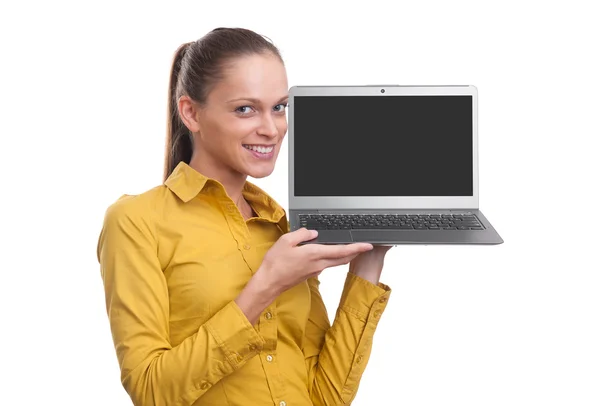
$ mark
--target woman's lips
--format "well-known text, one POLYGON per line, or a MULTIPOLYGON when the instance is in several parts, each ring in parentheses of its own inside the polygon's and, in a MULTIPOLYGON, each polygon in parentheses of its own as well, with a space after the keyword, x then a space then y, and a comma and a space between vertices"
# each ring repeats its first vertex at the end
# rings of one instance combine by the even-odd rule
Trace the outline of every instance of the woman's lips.
POLYGON ((268 160, 272 158, 274 155, 275 148, 273 145, 273 149, 270 152, 266 153, 261 153, 257 151, 252 150, 242 146, 242 148, 248 152, 253 156, 258 159, 264 160, 268 160))

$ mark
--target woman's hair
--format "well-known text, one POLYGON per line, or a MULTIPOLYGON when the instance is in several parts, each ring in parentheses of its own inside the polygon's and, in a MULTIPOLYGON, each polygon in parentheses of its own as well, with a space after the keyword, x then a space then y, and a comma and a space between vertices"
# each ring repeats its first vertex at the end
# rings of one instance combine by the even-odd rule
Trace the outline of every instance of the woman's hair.
POLYGON ((239 28, 216 28, 198 40, 183 44, 176 50, 171 68, 168 97, 167 131, 165 157, 164 176, 163 181, 167 179, 180 161, 190 163, 193 150, 193 135, 181 120, 178 110, 178 99, 185 94, 202 106, 205 103, 209 92, 215 83, 223 77, 223 69, 231 59, 241 56, 270 53, 277 57, 283 62, 279 51, 268 38, 247 29, 239 28))

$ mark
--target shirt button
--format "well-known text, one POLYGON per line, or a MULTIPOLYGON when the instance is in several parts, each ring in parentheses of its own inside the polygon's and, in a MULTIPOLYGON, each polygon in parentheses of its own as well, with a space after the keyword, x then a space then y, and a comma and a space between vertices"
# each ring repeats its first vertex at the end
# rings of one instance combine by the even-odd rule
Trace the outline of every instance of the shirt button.
POLYGON ((380 303, 385 303, 387 299, 387 298, 384 297, 380 299, 379 302, 380 303))
POLYGON ((376 310, 374 313, 374 316, 377 320, 380 317, 381 313, 381 311, 380 310, 376 310))
POLYGON ((200 387, 203 390, 205 390, 209 388, 210 386, 211 385, 207 382, 203 382, 200 387))
POLYGON ((361 363, 363 358, 362 354, 361 356, 360 354, 357 358, 357 363, 361 363))
POLYGON ((279 405, 282 406, 286 406, 286 402, 285 401, 281 401, 279 405))
POLYGON ((245 244, 244 247, 244 249, 248 250, 252 247, 248 244, 245 244))
POLYGON ((272 314, 271 312, 267 312, 265 315, 265 317, 267 320, 271 320, 272 318, 272 314))
POLYGON ((239 363, 240 362, 243 360, 243 357, 239 354, 238 353, 236 357, 239 363))
POLYGON ((257 346, 253 344, 252 343, 249 347, 249 348, 251 351, 255 351, 257 350, 257 346))
POLYGON ((266 358, 266 359, 268 362, 272 362, 273 358, 271 355, 267 355, 266 358))

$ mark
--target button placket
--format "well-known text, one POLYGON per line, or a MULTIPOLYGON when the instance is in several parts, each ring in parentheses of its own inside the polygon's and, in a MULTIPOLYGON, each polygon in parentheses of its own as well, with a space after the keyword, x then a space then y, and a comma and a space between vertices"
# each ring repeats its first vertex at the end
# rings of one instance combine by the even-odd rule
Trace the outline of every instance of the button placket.
POLYGON ((219 200, 220 204, 221 204, 226 215, 226 219, 229 225, 230 229, 239 245, 237 246, 242 246, 250 240, 250 231, 239 210, 233 201, 227 196, 222 196, 219 200))
POLYGON ((244 261, 248 267, 250 274, 253 275, 256 271, 256 263, 257 259, 252 251, 251 236, 248 226, 239 212, 237 208, 230 198, 221 196, 219 202, 228 225, 232 236, 235 240, 238 248, 244 261))
POLYGON ((265 344, 262 350, 266 352, 275 351, 277 344, 277 333, 276 310, 276 303, 274 302, 262 313, 258 322, 258 330, 265 340, 265 344))
POLYGON ((261 361, 264 367, 269 386, 273 388, 272 398, 277 406, 282 399, 285 399, 286 395, 285 383, 282 377, 277 358, 277 318, 277 301, 274 301, 260 316, 258 324, 258 329, 265 341, 261 353, 261 361))

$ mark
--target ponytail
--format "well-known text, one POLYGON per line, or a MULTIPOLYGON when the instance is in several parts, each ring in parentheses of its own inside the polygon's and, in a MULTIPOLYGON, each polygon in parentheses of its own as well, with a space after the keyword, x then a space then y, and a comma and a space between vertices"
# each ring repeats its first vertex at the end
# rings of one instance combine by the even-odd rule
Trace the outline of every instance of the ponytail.
POLYGON ((177 88, 182 62, 188 48, 191 43, 185 43, 180 46, 175 53, 171 70, 168 92, 167 121, 167 129, 163 181, 167 181, 166 180, 181 160, 189 164, 191 159, 193 148, 193 137, 189 130, 181 120, 178 109, 178 100, 180 96, 178 95, 177 88))

